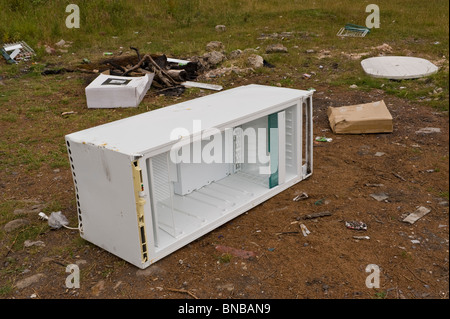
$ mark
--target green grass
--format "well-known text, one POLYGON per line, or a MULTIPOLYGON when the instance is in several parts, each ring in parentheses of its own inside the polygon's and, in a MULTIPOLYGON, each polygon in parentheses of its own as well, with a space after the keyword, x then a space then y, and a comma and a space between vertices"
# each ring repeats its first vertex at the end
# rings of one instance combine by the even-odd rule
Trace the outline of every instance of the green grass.
MULTIPOLYGON (((79 64, 84 57, 97 62, 105 51, 117 52, 121 46, 126 50, 132 45, 140 48, 141 52, 161 53, 182 58, 204 54, 206 43, 212 40, 223 41, 227 53, 236 49, 255 48, 269 62, 276 65, 275 69, 258 69, 254 74, 269 77, 268 84, 306 89, 322 83, 345 89, 355 83, 359 90, 368 91, 380 88, 387 93, 448 112, 448 60, 438 73, 425 79, 398 81, 371 78, 365 74, 360 66, 360 59, 351 60, 341 53, 367 53, 367 57, 376 54, 371 48, 386 43, 392 46, 393 54, 402 55, 411 54, 436 60, 448 55, 448 2, 443 0, 424 3, 418 0, 379 1, 381 25, 364 38, 337 38, 336 33, 346 22, 364 25, 367 14, 365 10, 366 3, 347 0, 337 3, 330 0, 283 1, 279 0, 235 0, 227 1, 193 0, 189 1, 171 0, 136 1, 112 0, 78 1, 81 18, 80 29, 68 29, 65 25, 67 0, 0 0, 0 41, 25 41, 36 50, 37 56, 33 62, 10 65, 0 62, 0 75, 4 84, 0 86, 0 125, 5 128, 0 132, 0 170, 20 166, 29 171, 36 171, 47 166, 54 169, 69 167, 63 137, 68 133, 161 107, 173 103, 173 98, 159 97, 136 108, 120 110, 86 110, 84 91, 87 80, 78 74, 40 75, 44 68, 79 64), (45 53, 44 45, 54 46, 61 39, 72 42, 68 53, 52 56, 45 53), (265 46, 281 41, 288 49, 288 54, 265 54, 265 46), (270 33, 295 32, 294 38, 258 40, 262 33, 270 33), (331 55, 322 59, 315 54, 304 53, 307 49, 331 51, 331 55), (37 130, 32 136, 22 131, 23 122, 37 130), (226 31, 219 33, 214 30, 216 24, 226 24, 226 31), (59 115, 65 111, 74 111, 78 113, 64 118, 59 115), (307 81, 302 79, 302 73, 314 73, 313 77, 307 81)), ((245 57, 239 61, 225 61, 224 66, 236 65, 245 68, 245 57)), ((187 90, 182 99, 189 99, 197 95, 199 90, 187 90)), ((231 81, 242 77, 232 74, 231 81)), ((219 85, 223 79, 216 79, 219 85)))

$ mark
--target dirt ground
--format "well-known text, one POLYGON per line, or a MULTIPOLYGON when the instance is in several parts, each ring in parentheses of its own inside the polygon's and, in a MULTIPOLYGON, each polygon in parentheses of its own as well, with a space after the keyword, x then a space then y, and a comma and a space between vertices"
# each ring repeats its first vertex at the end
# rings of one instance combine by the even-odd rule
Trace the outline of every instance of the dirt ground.
MULTIPOLYGON (((315 85, 314 104, 314 136, 332 137, 332 142, 314 142, 312 176, 175 252, 143 271, 86 241, 76 246, 78 232, 66 229, 44 232, 37 238, 45 243, 45 247, 35 246, 8 253, 8 258, 23 266, 24 271, 4 277, 2 281, 11 280, 16 284, 35 275, 35 282, 21 289, 16 287, 6 298, 31 298, 54 299, 90 298, 209 299, 367 299, 378 298, 399 299, 449 298, 449 292, 448 149, 449 142, 448 113, 439 112, 423 104, 415 103, 385 94, 381 89, 368 92, 315 85), (336 135, 331 132, 326 113, 327 107, 365 103, 383 99, 393 116, 394 132, 386 134, 336 135), (78 264, 81 271, 80 288, 68 289, 65 284, 68 264, 78 264), (235 256, 228 258, 216 249, 217 244, 255 252, 256 258, 246 259, 235 256), (366 266, 376 264, 380 270, 380 288, 366 288, 366 279, 373 271, 366 272, 366 266), (420 206, 430 207, 431 212, 411 225, 401 220, 420 206), (367 231, 356 231, 345 227, 345 221, 361 221, 367 224, 367 231), (329 211, 332 216, 303 220, 302 215, 329 211), (415 131, 425 127, 441 128, 441 133, 419 134, 415 131), (383 192, 388 198, 379 202, 369 195, 383 192), (310 198, 293 202, 294 197, 305 191, 310 198), (311 233, 305 238, 299 226, 302 222, 311 233), (371 239, 355 239, 354 236, 369 236, 371 239), (68 244, 71 250, 61 249, 68 244)), ((25 179, 6 173, 1 174, 5 196, 41 200, 58 191, 63 196, 74 196, 70 169, 62 169, 58 174, 61 178, 55 183, 55 173, 49 168, 47 173, 25 179)), ((241 82, 234 80, 233 87, 251 83, 268 84, 267 76, 257 75, 241 82)), ((69 218, 76 215, 74 208, 64 212, 69 218)), ((147 101, 156 98, 151 90, 146 97, 147 101)), ((4 260, 0 266, 6 270, 9 262, 4 260)))

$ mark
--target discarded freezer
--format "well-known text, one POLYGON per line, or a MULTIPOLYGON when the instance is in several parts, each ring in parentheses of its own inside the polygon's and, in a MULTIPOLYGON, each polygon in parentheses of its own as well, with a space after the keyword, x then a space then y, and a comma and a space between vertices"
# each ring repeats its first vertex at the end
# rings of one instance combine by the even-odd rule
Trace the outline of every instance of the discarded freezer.
POLYGON ((144 268, 250 209, 312 174, 313 165, 312 146, 312 92, 292 89, 257 85, 248 85, 213 94, 70 134, 65 136, 75 185, 80 233, 83 238, 135 265, 140 268, 144 268))

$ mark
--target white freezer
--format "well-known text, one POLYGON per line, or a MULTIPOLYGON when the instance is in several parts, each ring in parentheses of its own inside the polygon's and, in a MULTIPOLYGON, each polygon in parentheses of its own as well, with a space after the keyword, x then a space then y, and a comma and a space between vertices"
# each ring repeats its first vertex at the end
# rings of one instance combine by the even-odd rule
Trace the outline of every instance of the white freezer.
POLYGON ((75 186, 80 233, 82 237, 140 268, 145 268, 171 253, 311 175, 313 170, 312 143, 312 91, 257 85, 248 85, 224 91, 141 114, 67 135, 66 140, 75 186))

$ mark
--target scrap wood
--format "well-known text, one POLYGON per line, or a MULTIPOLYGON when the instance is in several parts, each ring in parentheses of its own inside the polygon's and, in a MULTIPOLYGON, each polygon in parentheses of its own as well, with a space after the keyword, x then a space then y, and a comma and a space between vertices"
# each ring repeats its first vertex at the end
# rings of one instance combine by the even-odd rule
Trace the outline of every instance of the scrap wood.
POLYGON ((324 212, 315 213, 311 214, 306 214, 308 215, 301 216, 297 218, 298 220, 303 219, 312 219, 322 217, 331 216, 332 214, 332 213, 328 211, 324 211, 324 212))
POLYGON ((281 232, 275 233, 275 235, 279 235, 290 234, 298 234, 301 232, 297 231, 287 231, 285 232, 281 232))
POLYGON ((174 292, 185 293, 189 295, 195 299, 199 299, 198 297, 194 295, 191 291, 183 289, 167 288, 167 290, 174 292))

